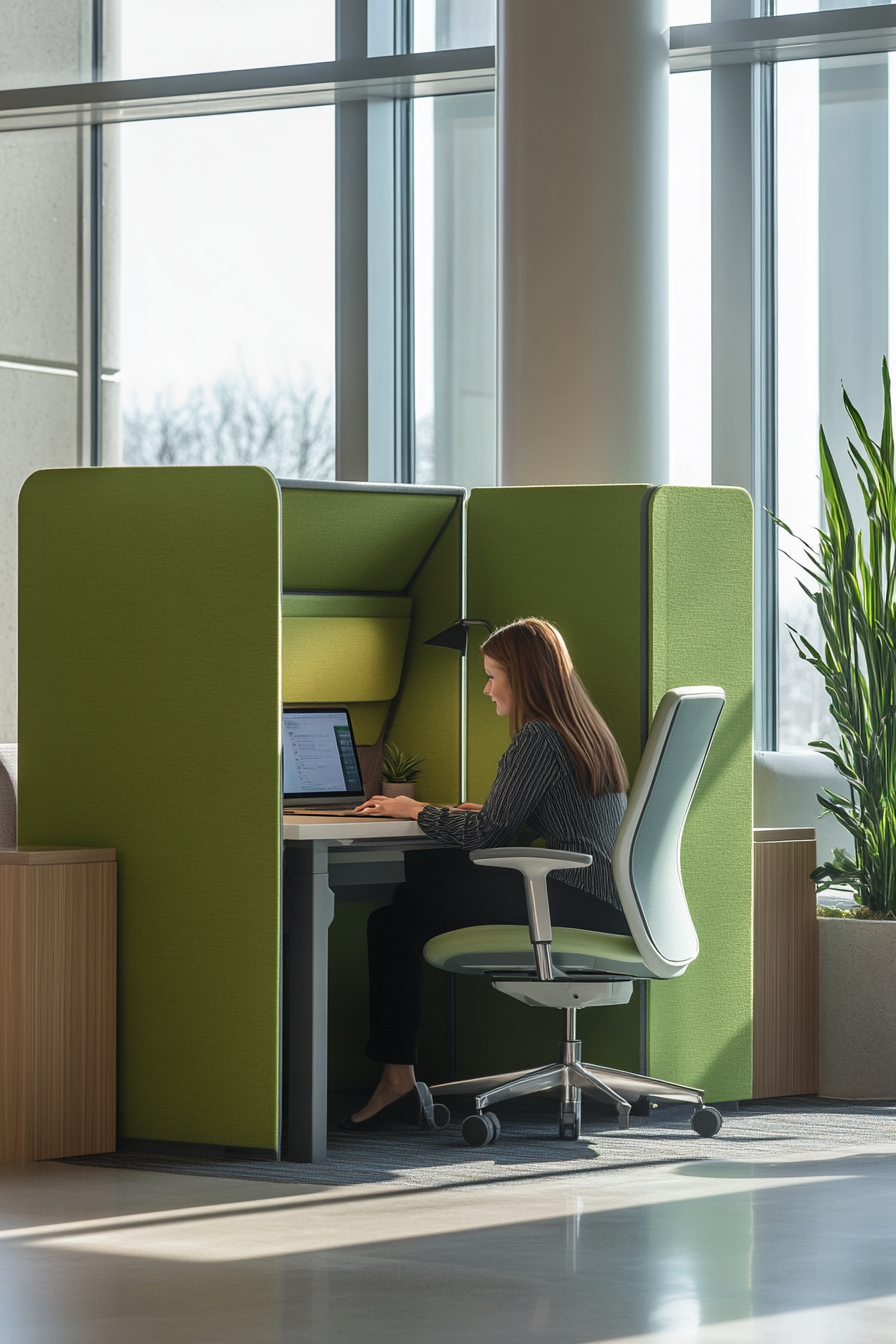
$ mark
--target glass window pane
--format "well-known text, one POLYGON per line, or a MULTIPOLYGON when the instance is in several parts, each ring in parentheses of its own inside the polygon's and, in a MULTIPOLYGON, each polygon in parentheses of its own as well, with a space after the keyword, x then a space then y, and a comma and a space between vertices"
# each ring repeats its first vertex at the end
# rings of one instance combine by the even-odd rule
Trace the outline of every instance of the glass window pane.
MULTIPOLYGON (((811 541, 821 518, 817 427, 821 423, 839 466, 859 527, 862 514, 862 500, 847 454, 847 437, 853 432, 841 399, 844 387, 876 436, 881 426, 881 359, 888 350, 895 307, 887 291, 894 217, 889 199, 893 177, 887 164, 896 142, 891 134, 890 61, 886 54, 779 64, 777 74, 779 514, 799 535, 811 541)), ((779 691, 781 747, 798 747, 834 732, 821 677, 798 658, 786 627, 791 624, 815 643, 819 635, 813 606, 797 587, 799 547, 782 541, 779 581, 780 632, 779 691)))
MULTIPOLYGON (((126 462, 259 462, 284 477, 333 477, 334 269, 334 173, 333 108, 314 108, 130 125, 121 129, 121 374, 123 457, 126 462)), ((107 460, 116 456, 115 442, 106 442, 107 460)), ((106 427, 110 440, 117 430, 114 421, 106 427)))
MULTIPOLYGON (((120 0, 120 78, 137 78, 181 73, 298 64, 335 59, 335 0, 253 0, 250 6, 243 0, 120 0)), ((110 34, 107 46, 107 78, 118 65, 115 36, 110 34)))
POLYGON ((711 22, 711 0, 669 0, 668 9, 668 21, 670 26, 711 22))
POLYGON ((416 462, 417 482, 468 486, 496 484, 495 382, 496 255, 494 94, 483 93, 414 101, 414 203, 416 462))
POLYGON ((709 485, 712 481, 711 288, 711 72, 676 74, 670 81, 670 259, 670 479, 674 484, 709 485))
MULTIPOLYGON (((778 431, 778 512, 799 536, 811 541, 820 521, 820 489, 818 475, 819 364, 819 73, 817 60, 780 64, 777 73, 777 119, 778 431)), ((788 629, 791 625, 817 644, 819 629, 813 606, 799 588, 801 547, 789 539, 781 539, 779 554, 779 742, 781 749, 800 747, 827 734, 830 724, 822 679, 799 658, 788 629)))
POLYGON ((777 0, 775 10, 776 14, 788 14, 810 12, 821 10, 840 9, 865 7, 882 3, 892 3, 892 0, 777 0))
POLYGON ((415 51, 450 49, 493 45, 495 41, 496 7, 495 0, 413 0, 413 31, 415 51))

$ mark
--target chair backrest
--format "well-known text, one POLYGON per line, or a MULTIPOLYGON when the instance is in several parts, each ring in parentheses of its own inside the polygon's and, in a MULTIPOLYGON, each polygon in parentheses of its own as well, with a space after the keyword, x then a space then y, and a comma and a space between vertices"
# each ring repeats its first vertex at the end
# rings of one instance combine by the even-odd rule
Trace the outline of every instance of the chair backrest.
POLYGON ((625 915, 642 958, 655 977, 670 978, 680 974, 699 952, 699 943, 688 907, 680 871, 680 847, 684 825, 725 701, 725 692, 716 686, 674 688, 665 694, 658 706, 617 839, 613 859, 614 876, 625 915))
POLYGON ((14 848, 16 844, 16 793, 17 771, 17 744, 0 744, 0 848, 14 848))

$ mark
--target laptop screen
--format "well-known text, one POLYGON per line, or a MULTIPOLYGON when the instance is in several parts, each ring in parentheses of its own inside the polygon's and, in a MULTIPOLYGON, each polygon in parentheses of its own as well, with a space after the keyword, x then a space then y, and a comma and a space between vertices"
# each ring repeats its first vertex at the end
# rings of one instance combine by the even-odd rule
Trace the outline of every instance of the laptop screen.
POLYGON ((283 745, 283 784, 284 804, 358 804, 365 799, 361 774, 348 711, 344 709, 329 707, 319 708, 285 705, 283 709, 282 741, 283 745))

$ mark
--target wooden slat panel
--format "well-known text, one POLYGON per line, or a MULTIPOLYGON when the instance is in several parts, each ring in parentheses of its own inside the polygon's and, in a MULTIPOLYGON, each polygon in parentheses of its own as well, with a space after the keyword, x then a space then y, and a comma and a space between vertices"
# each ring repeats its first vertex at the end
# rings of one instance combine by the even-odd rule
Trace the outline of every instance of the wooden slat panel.
POLYGON ((25 1156, 25 1117, 26 1113, 25 1058, 26 1026, 24 1008, 25 956, 25 939, 24 920, 27 868, 9 869, 0 881, 0 1161, 22 1161, 25 1156))
POLYGON ((0 866, 20 866, 53 865, 69 863, 101 863, 115 862, 117 858, 115 849, 72 849, 67 847, 49 846, 39 846, 33 847, 22 846, 15 848, 5 849, 0 848, 0 866))
POLYGON ((26 933, 25 961, 26 973, 24 986, 26 1031, 26 1160, 41 1160, 58 1156, 64 1152, 63 1133, 63 1103, 66 910, 65 867, 55 866, 29 870, 26 891, 25 929, 26 933))
POLYGON ((38 1160, 115 1149, 116 876, 115 862, 98 863, 90 857, 85 863, 0 867, 0 1160, 38 1160))
POLYGON ((63 1102, 65 1150, 68 1155, 108 1151, 115 1149, 116 865, 109 863, 101 865, 72 865, 67 871, 69 921, 66 952, 66 1027, 64 1097, 63 1102))
POLYGON ((763 841, 754 843, 754 1010, 753 1027, 754 1061, 753 1095, 757 1097, 817 1093, 818 1084, 818 939, 815 887, 808 876, 816 865, 815 839, 792 841, 763 841))

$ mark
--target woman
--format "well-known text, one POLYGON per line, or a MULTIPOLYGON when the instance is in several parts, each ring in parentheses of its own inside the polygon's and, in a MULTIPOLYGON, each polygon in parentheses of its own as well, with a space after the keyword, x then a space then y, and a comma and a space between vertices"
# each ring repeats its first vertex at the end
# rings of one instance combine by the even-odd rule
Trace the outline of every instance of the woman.
POLYGON ((465 852, 507 844, 522 826, 532 826, 551 848, 592 854, 594 863, 586 869, 564 870, 565 880, 547 878, 552 920, 555 925, 629 934, 612 875, 612 852, 626 803, 627 775, 619 748, 575 671, 561 634, 547 622, 533 617, 496 630, 482 645, 486 678, 484 693, 493 700, 498 716, 510 718, 511 743, 499 762, 496 778, 484 804, 463 803, 456 807, 441 807, 405 798, 372 797, 357 810, 368 815, 415 819, 423 832, 445 848, 406 854, 406 883, 397 889, 392 904, 373 911, 368 924, 371 1036, 365 1053, 384 1065, 381 1080, 365 1107, 341 1123, 345 1129, 374 1129, 388 1118, 410 1118, 419 1104, 415 1086, 416 1047, 422 1005, 424 944, 432 937, 453 929, 480 924, 519 924, 527 921, 523 880, 517 871, 476 867, 465 852))

